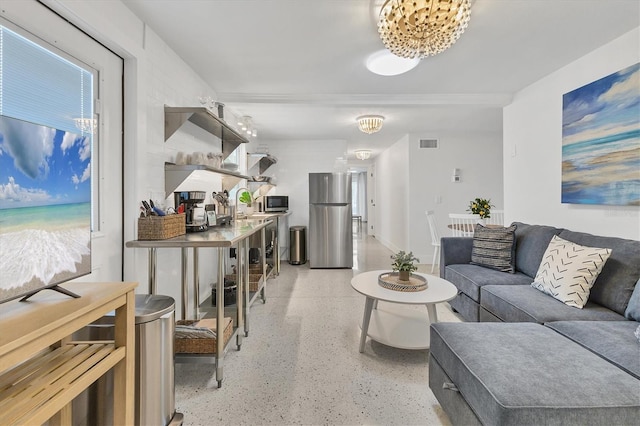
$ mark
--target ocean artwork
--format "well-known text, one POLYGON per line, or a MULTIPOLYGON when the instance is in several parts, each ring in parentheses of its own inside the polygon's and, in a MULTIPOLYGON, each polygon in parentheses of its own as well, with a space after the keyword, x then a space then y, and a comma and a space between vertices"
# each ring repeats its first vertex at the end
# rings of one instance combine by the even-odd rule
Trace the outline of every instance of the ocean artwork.
POLYGON ((0 302, 12 299, 41 288, 52 286, 91 272, 91 140, 89 136, 77 134, 0 115, 0 302))
POLYGON ((638 63, 565 94, 563 98, 562 156, 562 203, 640 206, 640 63, 638 63))

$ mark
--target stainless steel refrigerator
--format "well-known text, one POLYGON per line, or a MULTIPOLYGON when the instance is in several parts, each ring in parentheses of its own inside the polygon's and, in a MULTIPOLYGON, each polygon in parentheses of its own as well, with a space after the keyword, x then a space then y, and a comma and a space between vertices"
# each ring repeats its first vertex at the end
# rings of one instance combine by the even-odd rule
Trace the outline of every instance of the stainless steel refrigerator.
POLYGON ((353 268, 352 218, 352 182, 350 173, 309 173, 309 260, 311 268, 353 268))

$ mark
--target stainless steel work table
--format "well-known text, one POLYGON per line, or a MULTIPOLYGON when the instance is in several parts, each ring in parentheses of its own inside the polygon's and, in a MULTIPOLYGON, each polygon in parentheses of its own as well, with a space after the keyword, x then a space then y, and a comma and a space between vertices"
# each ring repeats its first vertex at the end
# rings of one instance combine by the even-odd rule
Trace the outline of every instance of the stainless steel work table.
MULTIPOLYGON (((268 212, 252 213, 249 217, 253 219, 257 218, 270 219, 275 219, 274 253, 274 266, 275 276, 280 274, 281 259, 282 255, 281 251, 280 226, 286 223, 284 219, 292 214, 289 210, 288 212, 268 212)), ((286 229, 283 229, 282 235, 286 235, 286 229)))
MULTIPOLYGON (((188 249, 191 248, 193 253, 193 319, 200 319, 199 282, 199 259, 198 248, 219 248, 217 257, 218 267, 218 277, 216 287, 216 321, 217 325, 224 324, 224 252, 223 248, 228 248, 237 245, 238 280, 237 285, 237 326, 228 342, 232 341, 235 335, 239 350, 242 342, 241 328, 248 336, 249 326, 249 319, 248 310, 250 305, 249 294, 248 237, 260 231, 261 235, 262 254, 265 250, 265 227, 272 223, 272 219, 245 219, 232 222, 232 225, 215 227, 203 232, 188 233, 184 235, 164 240, 135 240, 126 242, 125 246, 132 248, 147 248, 149 252, 149 294, 155 294, 157 289, 156 280, 156 251, 160 248, 182 248, 181 265, 182 319, 186 319, 189 296, 187 271, 188 255, 188 249)), ((223 359, 226 348, 224 338, 217 338, 216 354, 176 354, 176 362, 216 363, 216 378, 220 388, 222 383, 223 373, 223 359)), ((259 291, 265 300, 266 266, 263 260, 263 281, 259 291)), ((223 334, 221 330, 217 330, 219 337, 223 334)))

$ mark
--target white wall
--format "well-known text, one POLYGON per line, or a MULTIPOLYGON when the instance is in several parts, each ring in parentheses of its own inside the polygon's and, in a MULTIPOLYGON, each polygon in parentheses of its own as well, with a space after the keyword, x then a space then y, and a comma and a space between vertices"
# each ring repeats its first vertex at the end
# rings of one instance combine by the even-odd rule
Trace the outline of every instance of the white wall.
POLYGON ((375 222, 374 226, 376 239, 393 251, 409 250, 409 232, 411 227, 409 213, 412 208, 410 197, 409 152, 409 137, 408 134, 375 158, 375 179, 376 191, 374 199, 376 204, 375 211, 375 222))
MULTIPOLYGON (((309 207, 308 174, 319 172, 334 172, 337 158, 342 157, 346 149, 346 141, 342 140, 286 141, 260 141, 260 144, 268 146, 270 154, 276 157, 278 161, 266 171, 264 175, 273 176, 277 179, 277 186, 268 194, 289 196, 289 206, 292 213, 289 217, 289 226, 308 226, 309 216, 309 207)), ((284 245, 288 247, 288 240, 284 245)))
POLYGON ((501 117, 497 116, 495 122, 496 132, 483 134, 476 132, 440 132, 436 135, 409 135, 409 173, 410 193, 408 207, 410 230, 408 248, 413 251, 422 263, 431 263, 434 249, 431 242, 425 211, 434 210, 439 236, 450 236, 451 232, 447 227, 449 220, 448 213, 471 213, 466 211, 471 200, 477 197, 490 199, 495 209, 503 209, 502 144, 501 117), (439 139, 439 148, 420 148, 420 139, 439 139), (458 168, 460 172, 460 182, 452 183, 453 168, 458 168))
POLYGON ((561 204, 562 95, 566 93, 640 61, 640 27, 588 54, 517 93, 512 103, 504 108, 504 164, 505 222, 517 220, 528 223, 545 224, 601 235, 640 239, 640 209, 636 206, 609 206, 561 204))

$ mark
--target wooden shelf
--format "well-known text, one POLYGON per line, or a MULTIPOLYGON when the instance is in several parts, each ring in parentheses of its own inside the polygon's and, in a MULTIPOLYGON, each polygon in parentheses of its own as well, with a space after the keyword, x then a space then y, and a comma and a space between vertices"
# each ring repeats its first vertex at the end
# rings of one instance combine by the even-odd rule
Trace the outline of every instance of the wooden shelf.
POLYGON ((114 369, 114 420, 116 424, 132 424, 134 417, 134 343, 135 283, 64 283, 65 288, 81 296, 76 299, 49 291, 44 291, 31 297, 28 303, 15 300, 5 303, 0 311, 0 404, 3 424, 41 424, 51 419, 53 424, 71 424, 71 401, 78 395, 109 370, 114 369), (103 342, 68 342, 71 334, 110 312, 115 311, 115 341, 103 342))

